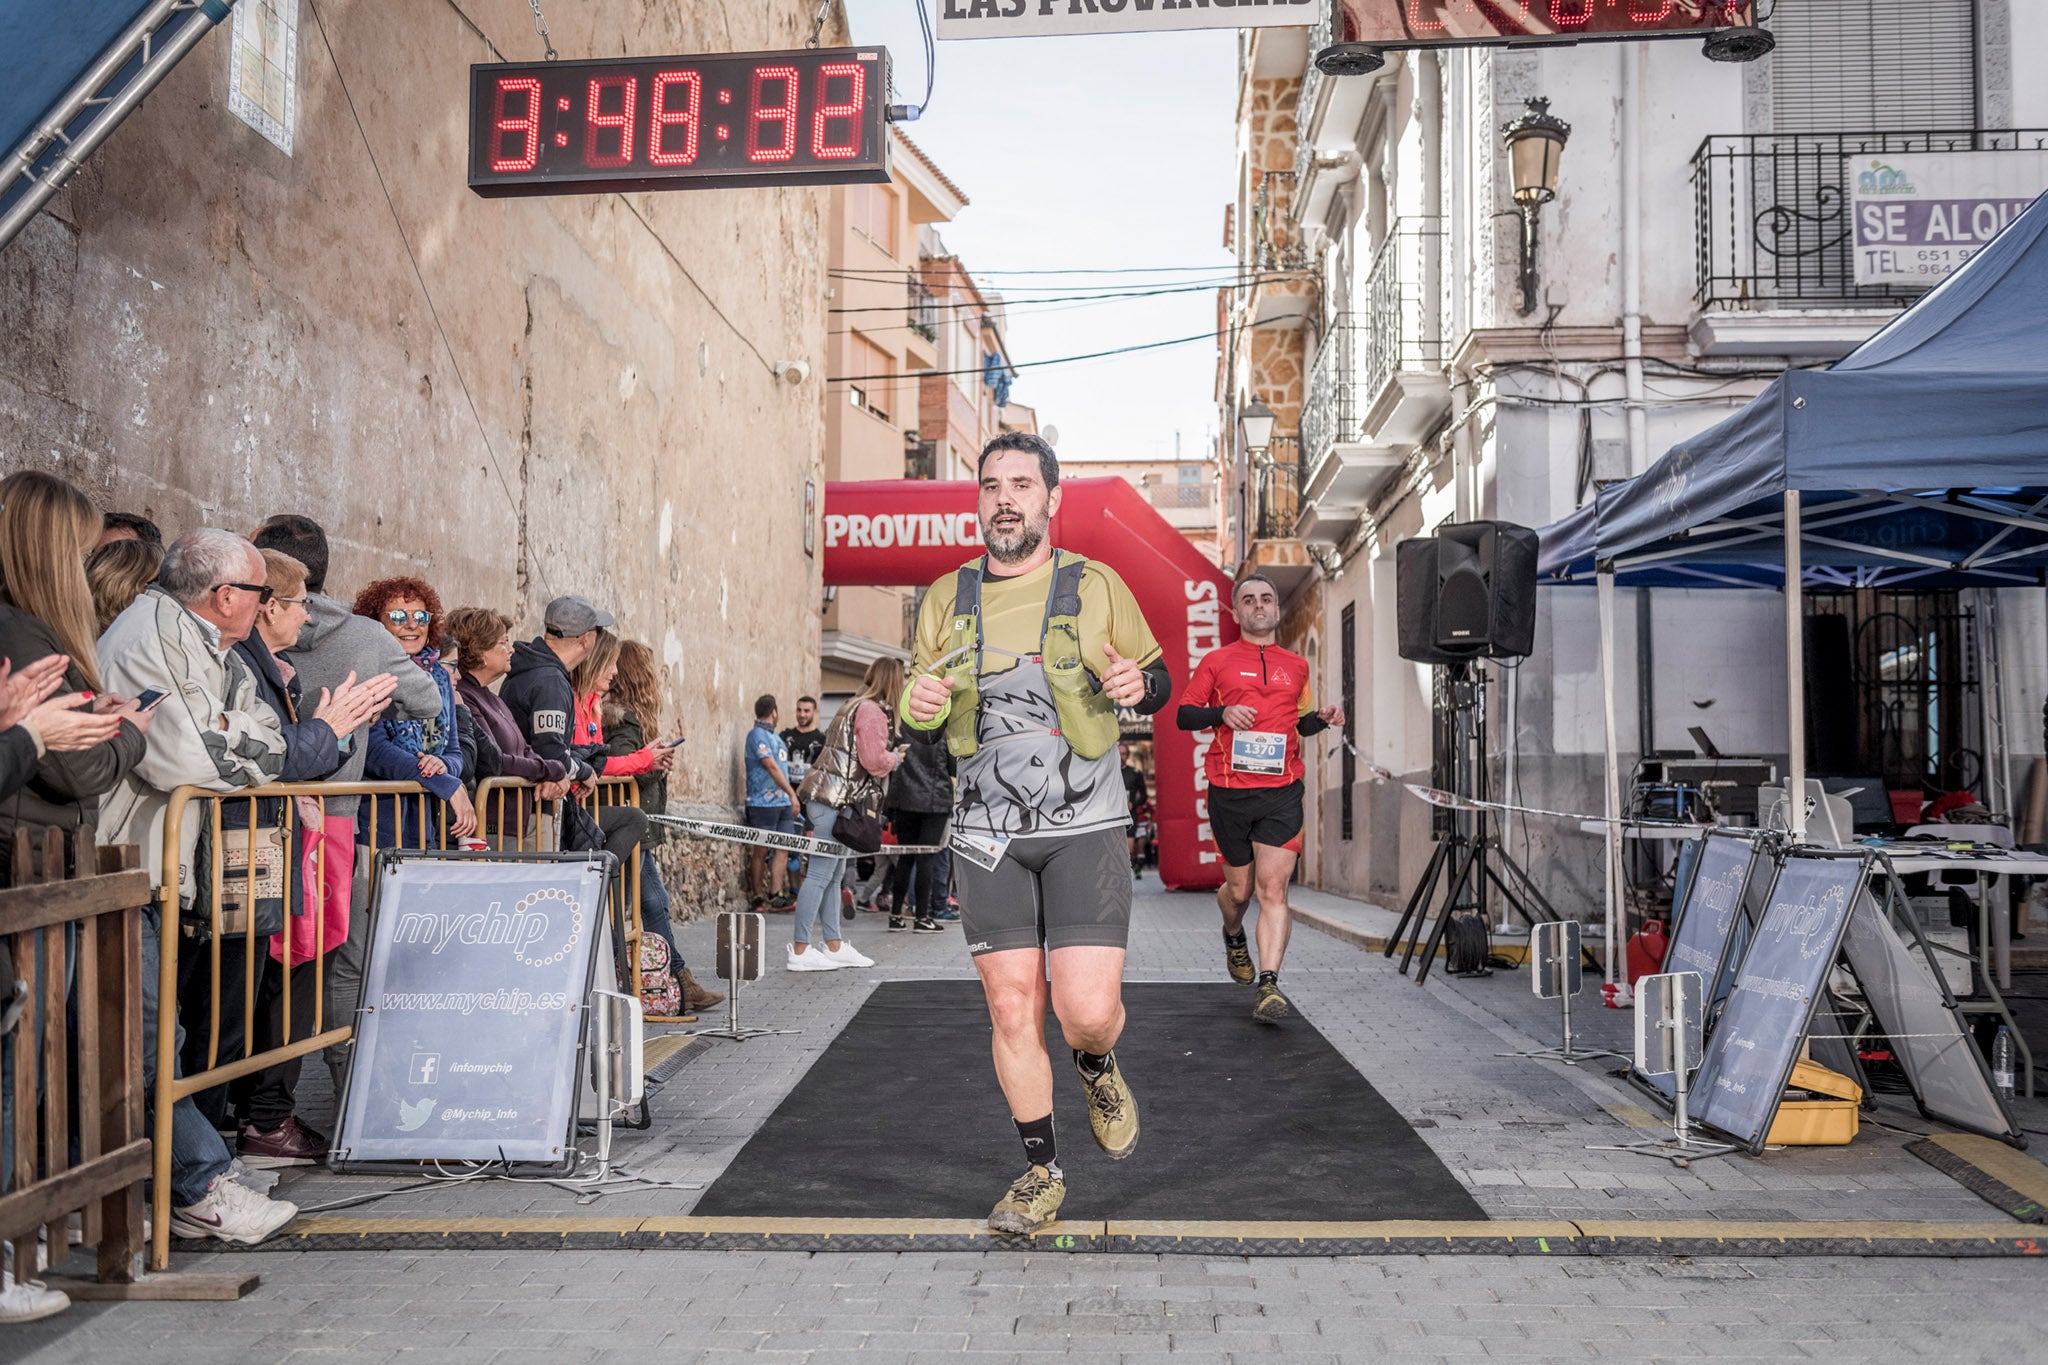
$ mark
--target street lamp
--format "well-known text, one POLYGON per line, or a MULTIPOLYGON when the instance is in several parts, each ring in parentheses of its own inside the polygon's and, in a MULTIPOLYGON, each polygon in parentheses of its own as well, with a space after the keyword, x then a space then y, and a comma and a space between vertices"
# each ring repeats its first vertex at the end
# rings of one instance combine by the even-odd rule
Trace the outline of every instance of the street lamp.
POLYGON ((1277 414, 1259 398, 1254 397, 1248 406, 1241 409, 1239 419, 1239 433, 1247 453, 1256 460, 1269 448, 1277 414))
POLYGON ((1548 98, 1532 97, 1525 101, 1525 113, 1502 127, 1502 135, 1509 152, 1514 198, 1522 224, 1519 278, 1521 292, 1520 315, 1530 315, 1536 307, 1537 279, 1537 217, 1540 207, 1556 197, 1560 156, 1571 132, 1570 125, 1550 114, 1548 98))

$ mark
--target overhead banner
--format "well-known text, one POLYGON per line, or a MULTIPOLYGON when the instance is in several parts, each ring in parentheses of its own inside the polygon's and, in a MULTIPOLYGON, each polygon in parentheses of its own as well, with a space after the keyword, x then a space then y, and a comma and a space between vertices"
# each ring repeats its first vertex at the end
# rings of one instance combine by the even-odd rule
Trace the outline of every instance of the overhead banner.
POLYGON ((1205 28, 1312 27, 1319 18, 1321 0, 938 0, 938 38, 944 40, 1146 32, 1205 28))
POLYGON ((2048 188, 2048 150, 1857 154, 1846 161, 1854 227, 1854 283, 1932 288, 1956 270, 2048 188))

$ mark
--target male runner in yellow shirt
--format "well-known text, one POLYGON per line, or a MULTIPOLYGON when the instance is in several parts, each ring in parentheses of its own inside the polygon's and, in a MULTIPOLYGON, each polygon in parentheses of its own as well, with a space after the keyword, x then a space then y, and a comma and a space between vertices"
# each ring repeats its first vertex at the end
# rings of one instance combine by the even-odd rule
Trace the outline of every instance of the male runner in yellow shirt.
POLYGON ((1033 434, 1007 433, 990 442, 981 455, 978 513, 988 555, 933 584, 920 609, 910 682, 899 711, 915 741, 947 743, 959 762, 953 841, 964 931, 990 1007, 995 1068, 1030 1164, 990 1214, 998 1231, 1032 1232, 1053 1219, 1065 1195, 1052 1118, 1052 1070, 1043 1027, 1048 1002, 1059 1020, 1089 1103, 1092 1134, 1114 1160, 1129 1155, 1138 1138, 1138 1109, 1112 1053, 1126 1020, 1120 993, 1132 889, 1125 832, 1128 812, 1117 747, 1117 706, 1149 714, 1163 707, 1171 692, 1160 649, 1130 592, 1107 566, 1056 550, 1047 537, 1060 498, 1058 462, 1050 446, 1033 434))

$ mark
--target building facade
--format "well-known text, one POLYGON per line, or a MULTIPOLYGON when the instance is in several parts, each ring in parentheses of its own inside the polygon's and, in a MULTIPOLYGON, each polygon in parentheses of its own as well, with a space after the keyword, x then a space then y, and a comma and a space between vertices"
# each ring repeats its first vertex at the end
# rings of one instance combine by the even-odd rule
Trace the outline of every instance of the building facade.
POLYGON ((1063 478, 1123 477, 1138 493, 1211 562, 1221 564, 1219 544, 1218 481, 1215 463, 1205 460, 1094 460, 1069 462, 1062 465, 1063 478))
MULTIPOLYGON (((824 475, 831 482, 933 477, 921 439, 921 394, 932 381, 917 376, 938 369, 943 328, 939 298, 924 284, 921 249, 927 227, 951 220, 969 201, 902 131, 893 129, 893 182, 836 187, 830 192, 832 241, 828 367, 823 390, 825 438, 824 475)), ((827 696, 857 691, 866 667, 880 656, 906 657, 912 594, 909 588, 850 587, 834 590, 822 613, 820 692, 827 696)))
MULTIPOLYGON (((1311 759, 1308 880, 1394 905, 1417 883, 1432 846, 1431 808, 1369 774, 1368 761, 1411 780, 1446 776, 1432 742, 1438 672, 1399 658, 1394 547, 1450 522, 1494 518, 1542 528, 1732 412, 1786 366, 1828 364, 1869 336, 1919 291, 1856 284, 1845 238, 1848 167, 1870 153, 2040 148, 2048 122, 2048 89, 2021 76, 2048 52, 2048 12, 2013 0, 1939 0, 1912 8, 1850 0, 1778 8, 1773 55, 1747 65, 1708 62, 1696 40, 1394 53, 1370 76, 1325 77, 1310 59, 1330 39, 1330 5, 1313 34, 1266 29, 1241 40, 1238 193, 1226 216, 1240 277, 1219 303, 1218 397, 1225 436, 1224 562, 1286 576, 1288 643, 1317 660, 1319 694, 1346 703, 1356 760, 1335 743, 1311 759), (1570 125, 1552 200, 1527 217, 1517 204, 1502 125, 1543 106, 1570 125), (1268 448, 1245 449, 1237 418, 1255 398, 1278 415, 1268 448)), ((2013 801, 1990 755, 1995 696, 2003 695, 2007 745, 2021 770, 2040 748, 2043 628, 2040 593, 1807 594, 1807 616, 1833 616, 1871 666, 1844 666, 1843 694, 1874 719, 1838 766, 1891 785, 1986 785, 1987 803, 2013 801), (2002 616, 2004 674, 1980 677, 1982 630, 2002 616)), ((1724 752, 1786 760, 1782 597, 1773 591, 1622 590, 1617 645, 1622 772, 1647 752, 1692 750, 1696 725, 1724 752)), ((1487 667, 1492 794, 1537 808, 1601 810, 1604 734, 1598 627, 1591 588, 1539 592, 1535 651, 1519 668, 1487 667)), ((1511 849, 1560 907, 1587 914, 1602 901, 1601 840, 1570 823, 1529 817, 1505 828, 1511 849)))

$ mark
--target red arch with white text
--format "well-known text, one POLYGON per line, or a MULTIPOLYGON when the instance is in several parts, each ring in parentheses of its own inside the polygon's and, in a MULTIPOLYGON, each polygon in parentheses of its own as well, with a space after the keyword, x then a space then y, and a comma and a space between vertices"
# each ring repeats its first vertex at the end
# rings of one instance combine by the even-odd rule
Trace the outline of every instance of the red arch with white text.
MULTIPOLYGON (((1129 587, 1163 649, 1176 700, 1200 657, 1237 636, 1236 624, 1227 609, 1231 578, 1202 555, 1122 478, 1065 478, 1061 506, 1052 523, 1054 544, 1111 566, 1129 587)), ((927 585, 983 552, 975 512, 977 489, 972 482, 902 481, 829 483, 825 495, 823 577, 827 586, 927 585)), ((1153 747, 1161 880, 1169 888, 1208 889, 1221 883, 1221 865, 1208 824, 1205 774, 1200 761, 1214 734, 1182 732, 1173 722, 1174 701, 1155 717, 1153 747)))

